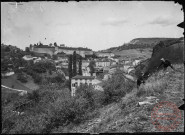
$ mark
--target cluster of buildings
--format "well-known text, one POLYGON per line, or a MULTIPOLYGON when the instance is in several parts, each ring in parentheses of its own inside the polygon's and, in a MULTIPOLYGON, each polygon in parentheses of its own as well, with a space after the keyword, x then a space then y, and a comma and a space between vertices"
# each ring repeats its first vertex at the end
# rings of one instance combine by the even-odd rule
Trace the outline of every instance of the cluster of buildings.
POLYGON ((74 77, 71 79, 71 96, 75 96, 76 92, 76 88, 83 84, 86 85, 91 86, 96 90, 104 91, 103 90, 102 85, 102 81, 93 76, 82 76, 78 75, 74 77))
POLYGON ((93 55, 93 51, 89 49, 85 48, 75 48, 71 47, 59 46, 54 46, 42 45, 40 46, 30 46, 30 51, 36 53, 49 54, 51 56, 55 55, 59 53, 64 53, 68 55, 74 54, 72 53, 75 51, 77 51, 75 52, 83 57, 85 57, 87 55, 93 55))
MULTIPOLYGON (((93 86, 95 90, 99 90, 103 91, 102 85, 102 81, 111 78, 112 74, 118 69, 119 69, 125 72, 125 74, 129 74, 136 69, 133 68, 140 63, 142 59, 137 59, 133 60, 129 59, 128 58, 124 59, 115 58, 113 53, 109 52, 94 52, 91 50, 84 48, 71 48, 62 46, 58 46, 52 47, 43 45, 41 46, 30 46, 30 51, 33 52, 41 54, 46 54, 52 56, 50 57, 56 56, 55 60, 53 60, 56 66, 57 71, 61 71, 61 68, 68 68, 68 56, 72 54, 73 54, 74 50, 75 52, 83 57, 82 64, 82 75, 78 75, 72 78, 71 81, 71 96, 75 96, 76 88, 83 84, 91 85, 93 86), (95 61, 95 73, 91 76, 90 72, 90 68, 89 65, 91 60, 95 61), (103 73, 103 80, 97 78, 97 73, 103 73), (94 55, 97 57, 95 58, 86 58, 86 56, 94 55)), ((34 60, 34 63, 39 61, 43 59, 42 58, 38 57, 25 56, 24 59, 27 60, 34 60)), ((45 57, 44 59, 48 59, 48 56, 47 58, 45 57)), ((78 69, 78 65, 77 63, 77 67, 78 69)), ((65 77, 68 78, 68 76, 65 77)))

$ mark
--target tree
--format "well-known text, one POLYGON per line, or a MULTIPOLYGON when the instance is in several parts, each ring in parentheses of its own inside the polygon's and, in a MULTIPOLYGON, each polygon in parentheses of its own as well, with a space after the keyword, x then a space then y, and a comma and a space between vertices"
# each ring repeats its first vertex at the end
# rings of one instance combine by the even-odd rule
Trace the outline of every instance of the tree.
POLYGON ((79 62, 79 75, 82 75, 82 57, 80 57, 79 62))
POLYGON ((57 55, 53 55, 53 60, 57 60, 58 59, 57 55))
POLYGON ((109 103, 118 101, 123 97, 124 97, 126 93, 128 93, 132 90, 134 86, 134 82, 130 81, 127 81, 124 76, 124 72, 120 70, 117 70, 112 76, 112 77, 103 83, 103 87, 105 96, 104 104, 109 104, 109 103))
POLYGON ((91 61, 90 62, 88 67, 90 68, 90 69, 91 77, 95 71, 95 68, 96 64, 94 60, 93 60, 91 61))
POLYGON ((29 47, 27 47, 26 46, 25 51, 29 53, 30 51, 29 47))
POLYGON ((51 48, 52 44, 52 43, 50 43, 49 45, 51 48))
POLYGON ((70 80, 73 76, 72 65, 72 55, 69 55, 69 62, 68 66, 69 78, 70 80))
POLYGON ((71 91, 71 78, 73 77, 72 64, 72 58, 73 60, 72 55, 69 55, 69 62, 68 66, 69 80, 69 88, 71 91))
POLYGON ((54 46, 57 47, 57 43, 55 42, 54 41, 54 46))
POLYGON ((76 58, 76 51, 74 51, 73 56, 73 76, 76 76, 77 75, 77 71, 76 58))
POLYGON ((5 51, 6 52, 10 52, 10 47, 6 46, 5 51))

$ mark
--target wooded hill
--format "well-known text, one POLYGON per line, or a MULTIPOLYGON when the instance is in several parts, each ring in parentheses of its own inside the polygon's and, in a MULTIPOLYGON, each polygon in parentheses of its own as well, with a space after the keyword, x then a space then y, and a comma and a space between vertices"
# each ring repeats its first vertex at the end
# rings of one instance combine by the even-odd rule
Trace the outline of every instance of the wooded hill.
POLYGON ((128 43, 126 43, 120 46, 116 47, 112 47, 108 49, 104 50, 101 51, 115 52, 125 50, 132 49, 136 49, 143 48, 141 49, 148 48, 152 48, 158 43, 161 41, 168 42, 175 42, 179 40, 179 39, 183 39, 182 37, 180 38, 137 38, 132 40, 128 43))

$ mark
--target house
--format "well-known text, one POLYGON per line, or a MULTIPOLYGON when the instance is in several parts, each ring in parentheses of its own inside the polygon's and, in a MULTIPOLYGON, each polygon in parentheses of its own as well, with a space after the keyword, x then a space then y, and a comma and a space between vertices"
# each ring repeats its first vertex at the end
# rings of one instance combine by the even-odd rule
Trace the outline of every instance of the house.
POLYGON ((105 74, 103 80, 107 80, 113 76, 110 74, 105 74))
POLYGON ((22 58, 27 61, 32 60, 34 59, 32 58, 35 58, 30 55, 26 55, 22 58))
POLYGON ((63 53, 65 52, 59 52, 61 53, 57 53, 57 57, 59 61, 67 62, 68 61, 68 57, 67 54, 63 53))
POLYGON ((97 60, 96 63, 96 67, 106 67, 111 65, 111 62, 107 60, 97 60))
POLYGON ((98 79, 94 79, 93 81, 92 79, 92 84, 94 89, 96 90, 103 91, 102 82, 102 81, 98 79))
MULTIPOLYGON (((119 59, 117 58, 108 58, 111 60, 117 62, 115 63, 119 63, 119 59)), ((113 65, 113 64, 112 63, 112 65, 113 65)))
POLYGON ((109 74, 112 74, 116 72, 117 68, 115 67, 116 68, 112 68, 109 70, 109 74))
POLYGON ((14 71, 10 71, 12 72, 1 73, 1 76, 6 77, 11 76, 15 74, 14 71))
POLYGON ((20 67, 17 69, 24 69, 26 67, 20 67))
POLYGON ((34 58, 33 56, 34 62, 34 63, 38 62, 42 60, 40 56, 39 58, 34 58))
POLYGON ((60 70, 61 68, 61 66, 59 65, 55 67, 57 68, 55 69, 60 70))
POLYGON ((82 84, 92 85, 93 81, 95 78, 94 76, 84 76, 78 75, 72 78, 71 79, 71 96, 75 96, 76 88, 80 86, 82 84))
POLYGON ((90 61, 84 60, 82 60, 82 69, 86 69, 84 68, 88 67, 90 61))
POLYGON ((132 63, 133 66, 137 66, 141 61, 142 60, 134 60, 132 63))
POLYGON ((91 76, 91 75, 87 69, 82 69, 82 75, 85 76, 91 76))
POLYGON ((98 79, 97 79, 93 76, 84 76, 78 75, 74 77, 71 79, 71 96, 75 96, 76 88, 83 84, 92 85, 95 90, 99 90, 101 91, 103 90, 102 85, 102 83, 101 85, 102 81, 98 79))
POLYGON ((120 70, 124 71, 126 73, 128 68, 131 66, 125 65, 127 66, 120 67, 120 70))

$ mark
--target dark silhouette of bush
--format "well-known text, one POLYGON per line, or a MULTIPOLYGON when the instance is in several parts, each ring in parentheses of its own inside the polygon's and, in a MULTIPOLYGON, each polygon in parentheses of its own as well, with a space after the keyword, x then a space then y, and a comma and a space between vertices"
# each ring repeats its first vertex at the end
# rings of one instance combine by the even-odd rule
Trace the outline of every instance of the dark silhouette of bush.
POLYGON ((26 83, 27 82, 27 78, 23 75, 25 74, 20 73, 18 74, 17 75, 17 80, 21 81, 22 83, 26 83))

